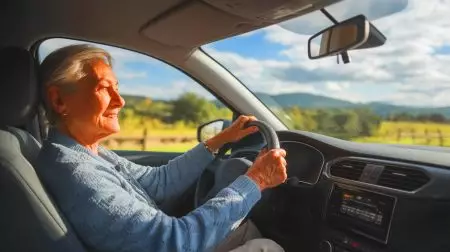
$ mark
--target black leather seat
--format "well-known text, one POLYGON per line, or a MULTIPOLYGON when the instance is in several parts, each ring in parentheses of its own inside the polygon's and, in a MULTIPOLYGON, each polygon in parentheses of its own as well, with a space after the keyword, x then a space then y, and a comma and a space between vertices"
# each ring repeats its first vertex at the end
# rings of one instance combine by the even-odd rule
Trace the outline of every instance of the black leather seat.
POLYGON ((30 134, 13 126, 24 125, 34 114, 37 103, 38 91, 34 60, 27 50, 12 47, 0 49, 0 203, 0 251, 53 251, 76 252, 85 251, 81 243, 54 204, 42 185, 32 165, 38 153, 40 145, 30 134))

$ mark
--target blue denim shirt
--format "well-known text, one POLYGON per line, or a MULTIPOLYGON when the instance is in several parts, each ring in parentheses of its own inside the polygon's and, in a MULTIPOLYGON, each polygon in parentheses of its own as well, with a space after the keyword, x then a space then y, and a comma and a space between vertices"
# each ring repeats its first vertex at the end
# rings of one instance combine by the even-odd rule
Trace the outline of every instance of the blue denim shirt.
POLYGON ((197 179, 206 166, 213 158, 203 144, 199 144, 191 150, 172 160, 166 165, 158 167, 142 166, 129 161, 102 147, 99 148, 99 156, 94 154, 71 138, 56 131, 52 130, 39 155, 37 163, 37 172, 80 238, 91 248, 101 251, 210 251, 227 236, 230 232, 248 213, 261 196, 260 192, 256 184, 246 176, 241 176, 226 188, 219 192, 217 196, 185 216, 180 218, 168 216, 157 207, 166 201, 176 199, 197 179))

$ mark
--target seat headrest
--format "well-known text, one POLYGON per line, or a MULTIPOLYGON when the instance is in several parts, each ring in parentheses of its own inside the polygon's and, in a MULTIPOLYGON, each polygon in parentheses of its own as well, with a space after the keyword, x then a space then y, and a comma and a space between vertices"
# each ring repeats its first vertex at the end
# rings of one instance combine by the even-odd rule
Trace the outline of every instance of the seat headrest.
POLYGON ((0 126, 14 126, 24 124, 36 111, 38 94, 37 77, 35 62, 30 52, 24 49, 15 47, 6 47, 4 48, 0 48, 0 126))

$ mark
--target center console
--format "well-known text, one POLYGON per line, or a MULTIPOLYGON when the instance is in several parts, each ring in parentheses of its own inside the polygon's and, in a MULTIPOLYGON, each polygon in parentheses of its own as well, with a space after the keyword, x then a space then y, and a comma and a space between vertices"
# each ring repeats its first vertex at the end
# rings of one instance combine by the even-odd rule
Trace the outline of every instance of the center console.
POLYGON ((380 247, 388 242, 392 218, 397 198, 386 195, 346 186, 340 185, 335 185, 330 196, 326 213, 326 219, 327 227, 321 247, 324 247, 323 251, 334 251, 338 252, 345 251, 356 251, 360 252, 373 251, 380 251, 375 248, 380 247))

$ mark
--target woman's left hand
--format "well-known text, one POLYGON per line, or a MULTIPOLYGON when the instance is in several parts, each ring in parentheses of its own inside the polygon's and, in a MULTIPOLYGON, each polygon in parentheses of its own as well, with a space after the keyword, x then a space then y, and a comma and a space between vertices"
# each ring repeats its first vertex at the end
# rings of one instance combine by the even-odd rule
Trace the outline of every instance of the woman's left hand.
POLYGON ((224 144, 232 142, 236 142, 249 135, 254 133, 258 131, 258 128, 254 126, 246 128, 246 124, 253 121, 257 121, 256 117, 250 116, 241 115, 238 119, 234 121, 232 125, 224 130, 214 137, 206 141, 206 143, 211 150, 217 150, 221 148, 224 144))
POLYGON ((253 121, 257 121, 256 117, 252 116, 241 115, 231 126, 223 130, 220 134, 224 135, 224 138, 227 143, 230 142, 236 142, 249 135, 254 133, 258 131, 258 128, 254 126, 246 128, 246 124, 253 121))

